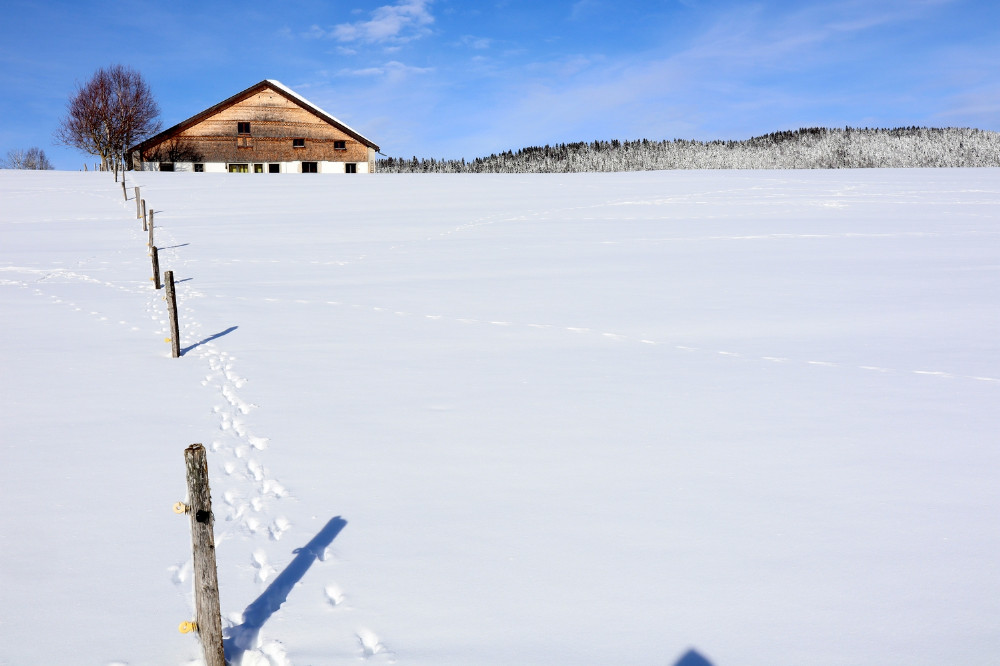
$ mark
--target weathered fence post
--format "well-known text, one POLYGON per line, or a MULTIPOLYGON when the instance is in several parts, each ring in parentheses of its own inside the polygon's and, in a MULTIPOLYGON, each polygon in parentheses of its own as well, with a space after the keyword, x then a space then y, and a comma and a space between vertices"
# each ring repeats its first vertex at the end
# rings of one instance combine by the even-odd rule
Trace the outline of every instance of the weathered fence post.
POLYGON ((140 195, 140 189, 139 185, 134 187, 136 205, 137 207, 137 219, 141 218, 140 195))
POLYGON ((150 208, 149 212, 148 229, 148 246, 151 247, 154 245, 154 210, 150 208))
POLYGON ((176 301, 176 296, 173 271, 165 271, 164 276, 166 291, 166 297, 168 308, 168 317, 170 324, 170 339, 172 351, 172 357, 177 359, 180 355, 180 345, 178 325, 178 317, 176 301))
POLYGON ((146 203, 144 199, 141 202, 142 210, 143 230, 147 232, 147 222, 146 207, 146 203))
POLYGON ((186 474, 188 491, 188 504, 182 507, 190 516, 193 552, 193 566, 196 612, 195 628, 201 641, 207 666, 225 666, 224 647, 222 631, 214 534, 214 517, 212 512, 206 451, 202 444, 195 443, 185 449, 186 474))
POLYGON ((127 201, 127 197, 126 184, 123 176, 123 179, 121 183, 124 200, 127 201))
POLYGON ((161 288, 160 273, 158 254, 158 250, 154 245, 151 249, 151 257, 154 284, 157 291, 161 288))

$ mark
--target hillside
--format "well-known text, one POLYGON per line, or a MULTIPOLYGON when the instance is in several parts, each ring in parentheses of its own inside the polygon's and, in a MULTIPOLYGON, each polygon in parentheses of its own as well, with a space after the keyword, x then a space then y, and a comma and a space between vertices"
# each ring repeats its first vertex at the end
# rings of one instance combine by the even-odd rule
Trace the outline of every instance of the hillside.
POLYGON ((188 520, 170 509, 184 494, 183 449, 199 441, 209 450, 222 603, 231 656, 244 665, 676 664, 692 648, 713 665, 992 664, 1000 652, 998 620, 1000 331, 1000 170, 682 171, 618 174, 363 177, 157 173, 128 174, 153 209, 162 266, 177 276, 183 357, 171 359, 163 294, 153 289, 142 224, 107 173, 0 171, 0 441, 2 445, 0 664, 197 664, 197 639, 176 632, 192 606, 188 520), (260 598, 284 603, 262 615, 260 598))
POLYGON ((826 169, 849 168, 965 168, 1000 166, 1000 133, 980 130, 954 128, 942 129, 909 127, 892 129, 836 129, 814 128, 774 133, 741 141, 598 141, 530 147, 472 160, 450 160, 389 158, 378 161, 378 170, 391 173, 538 173, 605 172, 692 169, 826 169))

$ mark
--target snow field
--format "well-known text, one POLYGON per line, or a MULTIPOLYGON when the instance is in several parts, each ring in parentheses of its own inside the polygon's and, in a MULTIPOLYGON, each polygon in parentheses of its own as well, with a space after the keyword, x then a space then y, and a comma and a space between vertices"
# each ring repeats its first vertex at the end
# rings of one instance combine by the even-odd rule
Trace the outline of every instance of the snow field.
POLYGON ((246 664, 672 663, 692 647, 715 664, 989 663, 998 646, 996 434, 1000 180, 992 169, 815 172, 682 172, 548 176, 379 176, 351 178, 135 173, 156 218, 162 266, 177 276, 184 357, 170 360, 165 305, 151 286, 142 225, 105 174, 0 174, 0 294, 5 335, 2 384, 5 504, 0 515, 7 539, 0 574, 9 608, 0 615, 0 659, 15 663, 187 663, 198 659, 197 642, 174 628, 191 613, 189 536, 169 506, 184 494, 181 452, 197 440, 209 448, 223 607, 232 654, 246 664), (274 600, 285 601, 257 628, 252 621, 274 600), (45 617, 58 623, 61 641, 45 640, 45 617))

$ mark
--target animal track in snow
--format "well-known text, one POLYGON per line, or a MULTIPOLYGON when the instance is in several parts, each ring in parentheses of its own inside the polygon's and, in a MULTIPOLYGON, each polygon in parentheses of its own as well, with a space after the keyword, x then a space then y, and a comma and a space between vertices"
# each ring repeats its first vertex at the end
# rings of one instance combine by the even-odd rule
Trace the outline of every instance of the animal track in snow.
POLYGON ((366 628, 359 628, 355 633, 357 639, 360 644, 362 652, 362 656, 367 659, 376 655, 388 652, 387 648, 381 643, 377 635, 372 631, 366 628))
MULTIPOLYGON (((560 327, 552 324, 529 323, 522 326, 534 329, 559 329, 576 334, 596 334, 610 340, 625 342, 637 342, 651 347, 670 343, 644 338, 636 339, 623 334, 611 331, 600 331, 591 327, 569 326, 560 327)), ((920 370, 912 370, 913 374, 940 378, 944 379, 955 378, 1000 384, 1000 378, 978 375, 961 375, 942 371, 920 370)), ((436 321, 451 321, 464 324, 487 324, 508 327, 517 327, 516 323, 504 320, 479 319, 467 317, 448 318, 441 315, 428 315, 422 315, 426 319, 436 321)), ((767 355, 757 357, 727 350, 715 350, 715 354, 736 359, 761 360, 776 363, 797 363, 793 359, 781 356, 767 355)), ((840 367, 844 364, 822 360, 804 360, 797 362, 816 367, 840 367)), ((894 372, 893 369, 870 365, 857 365, 857 369, 883 373, 894 372)), ((710 351, 691 346, 675 344, 673 348, 687 352, 714 353, 710 351)), ((389 312, 390 308, 376 307, 372 310, 379 312, 389 312)), ((331 301, 325 304, 334 305, 331 301)), ((350 305, 357 308, 361 305, 350 305)))
POLYGON ((230 385, 222 386, 222 394, 230 404, 233 407, 242 414, 244 415, 248 414, 255 405, 251 404, 239 397, 234 387, 230 385))
MULTIPOLYGON (((563 330, 577 334, 587 334, 598 335, 609 340, 624 342, 635 342, 650 346, 670 345, 670 341, 659 341, 647 338, 635 338, 613 331, 601 331, 590 327, 572 326, 560 326, 551 324, 535 323, 520 324, 506 320, 480 319, 469 317, 449 317, 438 314, 423 314, 422 319, 443 322, 455 322, 468 325, 479 325, 486 324, 511 328, 522 326, 526 328, 543 330, 563 330)), ((673 344, 673 348, 684 352, 711 353, 736 359, 754 360, 791 364, 800 363, 818 367, 840 367, 844 364, 820 360, 795 360, 788 357, 770 355, 756 356, 725 350, 709 350, 687 345, 673 344)), ((413 316, 412 313, 397 311, 388 307, 346 303, 339 301, 305 301, 296 298, 295 303, 350 308, 360 310, 368 310, 382 314, 391 313, 400 316, 413 316)), ((1000 378, 981 375, 963 375, 941 371, 913 370, 913 374, 944 378, 953 378, 1000 384, 1000 378)), ((856 369, 883 373, 898 372, 891 369, 872 365, 857 365, 856 369)), ((268 301, 281 302, 282 299, 269 298, 268 301)))
POLYGON ((325 587, 324 592, 327 600, 333 607, 342 607, 346 597, 340 587, 334 584, 329 584, 325 587))
MULTIPOLYGON (((86 310, 78 304, 47 292, 43 289, 32 285, 38 283, 33 283, 4 280, 0 280, 0 286, 14 286, 29 289, 33 295, 46 299, 54 305, 62 305, 72 311, 85 313, 97 321, 110 324, 115 323, 125 328, 131 332, 140 332, 144 329, 126 320, 113 320, 106 314, 96 310, 86 310)), ((125 291, 129 290, 109 282, 92 281, 93 282, 125 291)), ((0 271, 5 269, 1 266, 0 271)))
POLYGON ((242 661, 242 666, 291 666, 291 662, 287 656, 286 650, 280 641, 270 641, 263 644, 258 648, 259 652, 250 652, 244 653, 242 661), (251 656, 257 658, 253 661, 248 660, 251 656))
MULTIPOLYGON (((243 391, 249 380, 237 371, 235 355, 219 349, 220 343, 211 338, 188 349, 184 356, 205 366, 197 381, 214 396, 211 410, 218 428, 209 445, 212 469, 219 472, 220 483, 214 484, 219 497, 216 507, 226 514, 226 522, 216 522, 218 540, 236 537, 244 540, 255 582, 263 586, 272 582, 279 569, 271 564, 265 543, 286 540, 294 527, 288 517, 273 510, 274 502, 290 496, 285 487, 272 477, 260 456, 273 445, 272 439, 255 431, 250 416, 257 407, 243 391)), ((241 663, 247 666, 291 666, 284 647, 280 642, 258 638, 243 654, 241 663)), ((191 341, 203 338, 197 309, 191 303, 200 298, 227 298, 222 294, 204 294, 186 287, 178 292, 180 316, 185 339, 191 341)), ((160 333, 164 332, 168 324, 161 292, 151 292, 144 283, 138 291, 149 294, 147 313, 160 333)), ((192 564, 190 560, 168 568, 174 583, 190 585, 192 564)), ((77 308, 111 324, 110 315, 87 308, 77 308)), ((370 645, 372 654, 385 651, 377 639, 370 645)), ((295 303, 308 306, 310 302, 296 298, 295 303)), ((243 621, 242 615, 233 622, 243 621)))
POLYGON ((247 433, 244 420, 240 418, 233 418, 231 422, 233 431, 237 434, 236 435, 242 439, 245 439, 247 433))
POLYGON ((287 496, 288 492, 281 484, 273 480, 268 479, 263 482, 261 489, 262 494, 266 496, 272 496, 276 498, 281 498, 287 496))
POLYGON ((261 526, 261 522, 257 518, 252 516, 248 516, 243 523, 251 534, 255 534, 259 531, 261 526))
POLYGON ((264 583, 274 574, 278 571, 269 564, 266 552, 261 549, 257 549, 252 553, 251 562, 256 571, 255 580, 260 583, 264 583))
POLYGON ((187 581, 192 571, 192 562, 190 559, 182 563, 168 567, 168 570, 171 574, 171 580, 176 585, 181 585, 187 581))
POLYGON ((292 527, 288 519, 283 516, 278 516, 268 529, 270 537, 273 541, 277 541, 281 539, 282 535, 292 527))
POLYGON ((257 460, 253 459, 248 461, 246 468, 248 473, 252 479, 259 482, 264 480, 265 475, 263 466, 257 460))

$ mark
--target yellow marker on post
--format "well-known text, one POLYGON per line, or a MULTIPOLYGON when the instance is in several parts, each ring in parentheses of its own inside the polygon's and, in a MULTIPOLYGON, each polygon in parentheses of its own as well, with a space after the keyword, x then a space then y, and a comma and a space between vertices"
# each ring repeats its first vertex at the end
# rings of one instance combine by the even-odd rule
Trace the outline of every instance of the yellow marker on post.
POLYGON ((173 506, 174 513, 181 514, 187 513, 190 509, 189 506, 182 502, 176 502, 173 506))
POLYGON ((179 632, 183 634, 191 633, 197 629, 196 623, 192 621, 185 621, 181 622, 178 628, 179 632))

